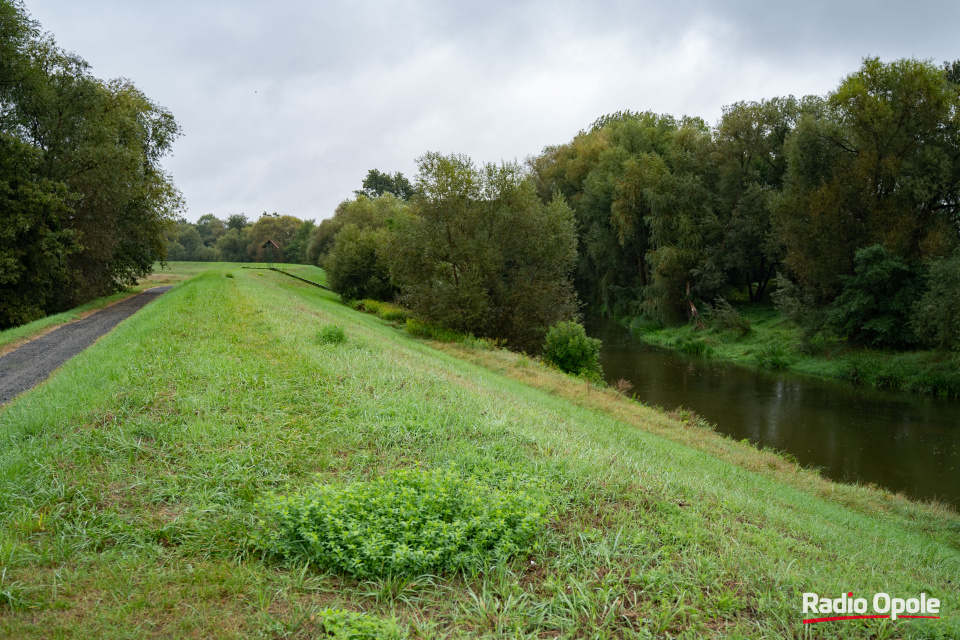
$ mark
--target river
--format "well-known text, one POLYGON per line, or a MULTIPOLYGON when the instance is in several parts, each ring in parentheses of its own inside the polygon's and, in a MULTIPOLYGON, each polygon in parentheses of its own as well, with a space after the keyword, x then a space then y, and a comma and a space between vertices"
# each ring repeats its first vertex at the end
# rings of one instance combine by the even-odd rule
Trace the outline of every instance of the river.
POLYGON ((651 347, 634 338, 627 328, 605 318, 589 317, 586 324, 588 334, 602 340, 601 362, 606 380, 611 383, 624 378, 633 384, 632 395, 647 404, 672 409, 683 406, 715 424, 717 432, 789 453, 802 464, 820 468, 824 476, 844 482, 868 482, 919 499, 937 499, 960 507, 960 402, 856 387, 846 382, 787 373, 706 358, 694 357, 651 347))

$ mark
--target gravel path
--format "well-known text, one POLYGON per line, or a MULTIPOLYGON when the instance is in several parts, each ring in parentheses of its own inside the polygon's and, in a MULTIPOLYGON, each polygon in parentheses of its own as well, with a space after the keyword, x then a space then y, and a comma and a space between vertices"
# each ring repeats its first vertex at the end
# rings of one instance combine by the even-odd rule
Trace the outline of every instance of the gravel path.
POLYGON ((4 404, 48 378, 52 372, 69 359, 84 350, 122 321, 172 287, 164 286, 146 290, 142 293, 105 308, 81 320, 67 324, 44 336, 27 343, 0 358, 0 404, 4 404))

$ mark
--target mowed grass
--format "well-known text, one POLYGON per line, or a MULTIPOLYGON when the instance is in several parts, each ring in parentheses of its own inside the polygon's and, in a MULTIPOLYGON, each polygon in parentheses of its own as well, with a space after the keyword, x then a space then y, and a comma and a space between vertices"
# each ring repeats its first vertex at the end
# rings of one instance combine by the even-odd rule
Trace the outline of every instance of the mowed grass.
POLYGON ((960 523, 955 512, 863 487, 834 485, 769 453, 722 438, 692 420, 679 421, 511 353, 428 343, 341 304, 329 293, 274 272, 218 266, 177 286, 60 369, 51 380, 0 409, 0 638, 239 637, 292 638, 323 637, 329 608, 343 609, 394 623, 413 638, 497 637, 644 638, 654 637, 891 638, 958 637, 960 523), (465 572, 361 580, 267 554, 257 542, 272 526, 261 502, 270 494, 291 495, 320 483, 337 486, 414 468, 445 469, 530 487, 552 515, 529 553, 465 572), (802 625, 801 593, 914 596, 924 592, 943 601, 942 620, 864 621, 802 625), (342 327, 346 340, 327 340, 329 326, 342 327))

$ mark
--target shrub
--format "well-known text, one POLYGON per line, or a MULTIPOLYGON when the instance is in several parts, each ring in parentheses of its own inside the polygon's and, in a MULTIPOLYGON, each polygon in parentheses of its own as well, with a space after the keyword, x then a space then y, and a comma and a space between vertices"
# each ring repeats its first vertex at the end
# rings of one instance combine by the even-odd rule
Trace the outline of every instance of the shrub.
POLYGON ((352 223, 347 223, 335 237, 334 244, 324 260, 323 265, 330 288, 346 300, 362 298, 393 298, 396 292, 391 282, 386 267, 378 256, 386 231, 382 229, 361 228, 352 223))
POLYGON ((778 369, 786 369, 796 362, 797 358, 789 349, 779 344, 766 344, 753 356, 757 363, 763 366, 778 369))
POLYGON ((919 291, 917 271, 905 264, 899 256, 890 256, 882 245, 875 245, 858 250, 855 255, 855 275, 841 278, 844 289, 835 301, 829 315, 829 325, 840 334, 862 344, 879 348, 904 348, 916 343, 916 337, 908 322, 910 312, 919 291))
POLYGON ((397 305, 372 299, 367 298, 360 300, 353 300, 348 304, 354 309, 375 315, 389 322, 405 322, 410 316, 409 311, 397 305))
POLYGON ((960 251, 956 251, 952 256, 930 263, 926 282, 926 290, 914 305, 911 314, 911 325, 920 339, 927 345, 944 350, 960 351, 960 251))
POLYGON ((565 373, 598 379, 602 379, 602 371, 599 361, 599 355, 601 344, 601 340, 588 337, 583 326, 575 322, 565 321, 556 324, 547 331, 544 349, 544 359, 548 362, 554 364, 565 373))
POLYGON ((347 338, 346 334, 343 328, 337 325, 328 324, 321 327, 317 336, 317 341, 321 344, 337 345, 346 342, 347 338))
POLYGON ((542 504, 522 489, 496 489, 473 477, 464 477, 454 469, 428 471, 416 469, 396 471, 375 480, 340 486, 320 485, 304 494, 269 498, 263 506, 276 525, 275 531, 264 543, 268 549, 287 558, 307 559, 323 567, 361 578, 420 574, 478 567, 488 560, 503 559, 530 550, 535 533, 545 525, 546 515, 542 504))
POLYGON ((722 330, 735 330, 742 337, 748 335, 751 330, 751 323, 750 319, 742 317, 740 313, 724 298, 718 296, 715 301, 712 312, 712 319, 714 326, 722 330))
POLYGON ((685 335, 681 335, 674 339, 673 344, 673 348, 690 355, 705 356, 712 355, 714 351, 713 347, 700 338, 685 335))

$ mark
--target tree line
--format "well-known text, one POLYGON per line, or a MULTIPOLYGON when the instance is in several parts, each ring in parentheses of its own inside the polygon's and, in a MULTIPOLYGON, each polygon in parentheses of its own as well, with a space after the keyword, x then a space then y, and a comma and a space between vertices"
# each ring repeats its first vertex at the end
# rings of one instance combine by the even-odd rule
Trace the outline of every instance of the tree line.
POLYGON ((695 118, 678 118, 650 113, 621 112, 601 118, 567 144, 549 147, 529 164, 542 199, 563 195, 575 210, 578 231, 577 290, 585 303, 610 315, 638 315, 659 323, 684 322, 715 301, 775 301, 780 309, 812 331, 827 329, 864 345, 889 348, 928 346, 960 349, 960 290, 957 286, 960 257, 960 62, 936 64, 908 59, 886 63, 870 57, 827 96, 787 97, 730 105, 714 128, 695 118))
POLYGON ((302 220, 293 216, 264 212, 256 222, 251 223, 245 213, 231 214, 224 221, 211 214, 204 214, 194 224, 180 218, 166 233, 166 260, 171 261, 189 261, 266 262, 269 257, 263 246, 270 239, 280 248, 272 257, 275 262, 299 263, 308 264, 307 253, 308 244, 315 225, 313 220, 302 220))
POLYGON ((0 329, 27 322, 126 287, 151 272, 155 261, 164 258, 163 228, 182 207, 180 194, 159 163, 181 132, 171 113, 150 100, 128 80, 103 81, 93 76, 86 61, 59 48, 51 36, 42 34, 19 0, 0 0, 0 329))
MULTIPOLYGON (((712 128, 699 118, 626 111, 605 116, 564 144, 551 146, 524 164, 474 166, 469 158, 428 153, 418 161, 419 174, 408 191, 363 189, 314 230, 308 259, 327 268, 331 283, 346 297, 398 298, 423 318, 476 334, 505 338, 521 348, 532 348, 551 323, 576 317, 582 306, 611 315, 640 316, 661 325, 697 320, 713 306, 729 310, 729 302, 775 302, 782 313, 814 332, 826 329, 865 345, 888 348, 960 347, 960 61, 939 66, 910 58, 887 63, 870 57, 826 96, 784 97, 729 105, 712 128)), ((371 172, 368 181, 387 175, 371 172)))

